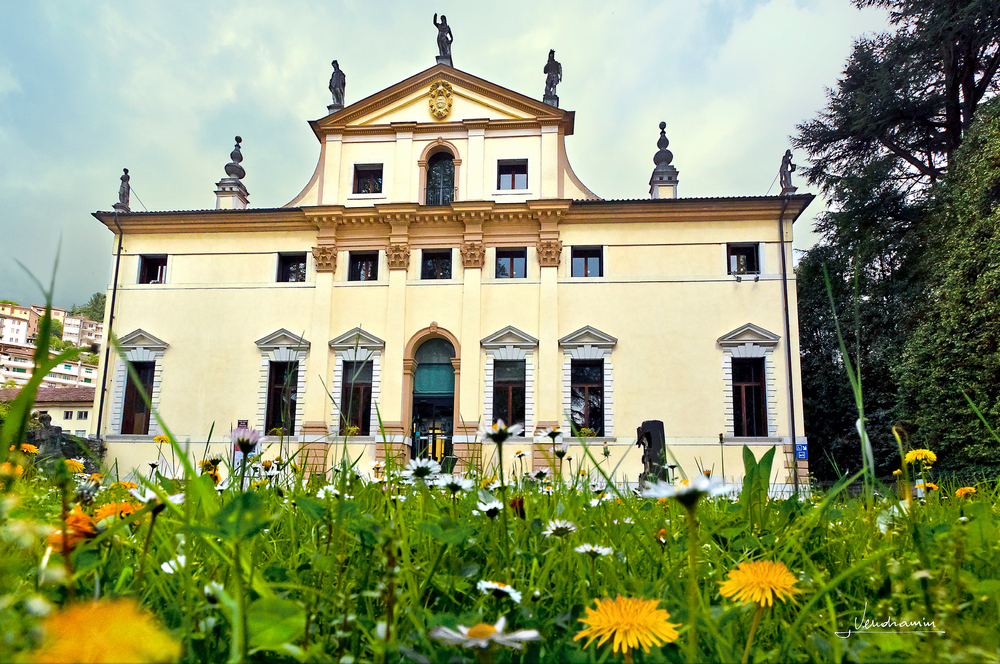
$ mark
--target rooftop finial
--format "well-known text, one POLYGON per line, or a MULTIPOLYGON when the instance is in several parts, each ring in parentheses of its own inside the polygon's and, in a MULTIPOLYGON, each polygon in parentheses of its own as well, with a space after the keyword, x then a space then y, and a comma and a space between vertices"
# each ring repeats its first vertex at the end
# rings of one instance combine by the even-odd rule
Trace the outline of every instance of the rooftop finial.
POLYGON ((556 92, 556 86, 562 79, 562 67, 560 63, 554 59, 555 49, 550 49, 548 60, 543 69, 543 73, 546 74, 546 79, 545 90, 543 100, 544 103, 558 108, 559 102, 556 92))
POLYGON ((650 182, 650 193, 653 198, 677 198, 678 170, 671 163, 674 155, 667 149, 669 142, 665 134, 666 122, 659 122, 660 136, 657 142, 658 151, 654 155, 653 160, 655 165, 650 182))
POLYGON ((792 161, 792 154, 790 149, 787 149, 783 157, 779 171, 779 182, 782 188, 781 195, 789 195, 794 193, 798 189, 791 184, 791 173, 795 171, 796 166, 792 161))
POLYGON ((328 110, 332 113, 344 108, 345 98, 346 76, 339 67, 337 60, 332 60, 333 71, 329 84, 329 89, 332 95, 333 103, 328 106, 328 110))
POLYGON ((125 168, 121 177, 121 183, 119 191, 119 202, 113 205, 113 208, 118 211, 126 213, 130 212, 129 204, 130 194, 130 186, 129 182, 130 178, 127 167, 125 168))
POLYGON ((243 139, 240 136, 235 136, 236 145, 230 155, 232 161, 225 166, 226 173, 231 177, 238 179, 244 178, 246 174, 240 163, 243 159, 240 149, 240 145, 243 139))
POLYGON ((437 64, 444 64, 450 67, 453 67, 451 48, 453 40, 453 34, 447 22, 446 16, 442 14, 440 22, 438 20, 438 16, 435 12, 433 19, 434 26, 438 29, 437 44, 439 50, 439 54, 436 59, 437 64))

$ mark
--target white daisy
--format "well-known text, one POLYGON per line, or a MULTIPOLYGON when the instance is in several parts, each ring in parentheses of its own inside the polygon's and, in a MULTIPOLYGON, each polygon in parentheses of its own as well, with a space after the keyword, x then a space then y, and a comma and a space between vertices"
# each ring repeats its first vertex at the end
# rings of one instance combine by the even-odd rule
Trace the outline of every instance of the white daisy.
POLYGON ((447 490, 453 495, 465 491, 471 490, 475 485, 473 480, 456 475, 441 475, 437 482, 437 485, 447 490))
POLYGON ((471 627, 458 625, 456 630, 442 626, 435 627, 429 634, 432 638, 468 648, 476 647, 485 649, 490 647, 494 643, 520 650, 523 642, 540 640, 540 633, 536 630, 518 630, 507 634, 503 632, 507 619, 502 615, 495 624, 479 623, 471 627))
POLYGON ((522 596, 521 592, 514 589, 510 586, 500 582, 484 581, 480 580, 477 584, 477 588, 484 594, 489 594, 499 598, 507 597, 516 603, 520 603, 522 596))
POLYGON ((317 498, 324 500, 331 498, 338 497, 341 495, 338 489, 331 485, 327 485, 320 488, 317 493, 317 498))
POLYGON ((587 543, 574 548, 576 552, 589 555, 594 558, 609 555, 614 551, 611 547, 604 547, 587 543))
POLYGON ((495 444, 500 445, 509 438, 517 436, 523 431, 523 425, 516 424, 509 427, 501 420, 497 420, 497 422, 491 425, 483 424, 479 431, 480 438, 485 441, 488 440, 495 444))
POLYGON ((186 557, 183 555, 177 555, 176 559, 165 562, 161 564, 161 569, 168 574, 172 574, 186 565, 186 557))
POLYGON ((499 501, 494 500, 489 502, 479 502, 477 506, 478 510, 492 519, 499 515, 503 508, 503 504, 499 501))
POLYGON ((415 482, 422 482, 433 481, 434 477, 441 472, 441 466, 437 461, 427 458, 417 458, 409 461, 402 475, 406 479, 415 482))
POLYGON ((562 538, 576 531, 576 526, 573 522, 557 519, 548 521, 546 530, 541 533, 547 537, 551 537, 553 536, 562 538))
POLYGON ((738 490, 735 486, 727 486, 720 480, 716 478, 710 479, 700 474, 688 482, 676 486, 665 482, 658 482, 651 484, 647 484, 642 493, 643 498, 675 498, 684 505, 692 508, 702 496, 714 497, 738 490))
POLYGON ((513 459, 522 459, 526 457, 527 455, 524 451, 519 449, 510 457, 513 459))

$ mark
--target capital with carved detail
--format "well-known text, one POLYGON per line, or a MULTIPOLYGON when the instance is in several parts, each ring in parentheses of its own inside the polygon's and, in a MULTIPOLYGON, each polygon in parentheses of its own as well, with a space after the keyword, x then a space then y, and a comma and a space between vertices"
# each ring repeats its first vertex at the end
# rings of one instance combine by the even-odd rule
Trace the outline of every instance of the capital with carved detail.
POLYGON ((483 243, 479 242, 465 242, 462 246, 461 251, 463 263, 463 267, 467 269, 472 268, 483 268, 485 261, 485 247, 483 243))
POLYGON ((323 245, 314 247, 313 246, 312 253, 316 263, 317 272, 335 272, 337 259, 337 249, 336 245, 323 245))
POLYGON ((409 245, 405 243, 400 244, 390 244, 387 248, 386 252, 389 270, 409 269, 410 253, 409 245))
POLYGON ((536 245, 538 260, 541 267, 558 267, 560 263, 562 249, 563 243, 559 240, 540 240, 536 245))

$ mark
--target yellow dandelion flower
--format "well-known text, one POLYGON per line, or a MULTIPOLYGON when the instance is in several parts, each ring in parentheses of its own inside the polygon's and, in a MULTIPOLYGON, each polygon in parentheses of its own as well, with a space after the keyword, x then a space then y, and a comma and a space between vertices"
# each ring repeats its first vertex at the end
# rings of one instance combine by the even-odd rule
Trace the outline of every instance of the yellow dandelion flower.
POLYGON ((904 459, 906 463, 911 464, 920 461, 924 466, 929 466, 937 462, 936 454, 929 450, 925 449, 918 449, 907 452, 904 459))
POLYGON ((675 641, 678 637, 676 629, 681 625, 668 622, 670 615, 667 611, 658 608, 659 600, 644 600, 640 598, 626 598, 619 594, 615 600, 608 598, 595 600, 596 608, 586 607, 587 616, 578 620, 589 626, 574 635, 574 641, 584 638, 589 638, 584 647, 588 647, 597 638, 599 647, 613 637, 613 652, 622 651, 627 661, 631 660, 631 650, 640 645, 647 654, 651 645, 657 646, 675 641))
POLYGON ((165 444, 169 443, 169 437, 162 435, 154 436, 153 441, 158 444, 165 444))
POLYGON ((977 493, 976 487, 962 487, 957 489, 955 493, 955 497, 962 497, 973 494, 977 493))
POLYGON ((0 475, 4 475, 20 477, 23 473, 24 470, 22 466, 18 465, 14 465, 9 462, 0 463, 0 475))
POLYGON ((916 485, 916 489, 937 490, 940 488, 936 484, 929 482, 925 483, 921 482, 916 485))
POLYGON ((116 516, 121 519, 136 511, 137 507, 132 502, 110 502, 98 508, 95 512, 93 519, 94 522, 99 522, 111 516, 116 516))
POLYGON ((134 600, 125 599, 99 603, 89 602, 72 605, 46 619, 43 626, 44 638, 41 648, 33 653, 32 661, 39 664, 61 662, 97 663, 114 662, 156 663, 177 661, 182 653, 181 646, 157 622, 151 614, 141 611, 134 600))
MULTIPOLYGON (((66 532, 65 543, 67 551, 72 551, 80 543, 96 536, 96 528, 91 517, 83 513, 79 505, 76 505, 66 518, 66 532)), ((51 533, 48 538, 48 545, 58 552, 63 552, 64 539, 62 530, 58 529, 51 533)))
POLYGON ((103 475, 100 473, 93 473, 87 478, 93 482, 99 484, 103 481, 103 475))
POLYGON ((110 487, 112 489, 119 488, 123 489, 127 491, 133 489, 137 489, 139 485, 134 482, 126 481, 114 482, 110 487))
POLYGON ((64 460, 70 472, 75 473, 80 473, 84 472, 85 468, 84 464, 78 460, 68 458, 64 460))
POLYGON ((28 454, 38 454, 39 450, 35 445, 30 444, 26 443, 22 443, 20 446, 20 452, 28 454))
POLYGON ((897 476, 901 476, 903 472, 901 469, 897 469, 893 471, 893 475, 899 477, 897 476))
POLYGON ((738 564, 737 569, 729 572, 726 580, 721 582, 720 594, 744 603, 752 602, 762 606, 772 606, 774 597, 783 601, 802 591, 793 587, 796 580, 783 563, 767 561, 745 561, 738 564))

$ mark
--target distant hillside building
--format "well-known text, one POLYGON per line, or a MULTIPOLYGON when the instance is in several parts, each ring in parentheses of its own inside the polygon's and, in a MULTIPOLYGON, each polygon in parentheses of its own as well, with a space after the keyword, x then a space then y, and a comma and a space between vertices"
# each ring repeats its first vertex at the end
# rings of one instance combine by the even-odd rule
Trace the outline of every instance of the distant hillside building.
MULTIPOLYGON (((32 413, 48 413, 51 417, 51 424, 63 428, 64 432, 81 437, 87 437, 90 426, 95 392, 95 387, 42 387, 37 392, 32 413)), ((13 401, 19 393, 21 388, 11 389, 0 389, 0 401, 13 401)))
MULTIPOLYGON (((751 444, 757 456, 778 445, 777 483, 805 474, 808 462, 795 462, 795 443, 803 444, 794 277, 791 267, 792 226, 813 195, 682 198, 664 133, 651 128, 649 146, 635 146, 640 160, 656 154, 647 199, 603 201, 580 181, 569 164, 565 142, 574 133, 575 113, 558 108, 554 90, 544 103, 442 63, 309 123, 319 143, 319 164, 301 192, 282 208, 250 209, 239 143, 216 190, 216 210, 93 213, 111 232, 124 234, 113 324, 135 375, 179 440, 204 441, 214 424, 215 438, 242 422, 306 446, 321 468, 340 446, 349 425, 359 432, 347 442, 351 454, 381 459, 389 453, 378 430, 380 418, 395 452, 457 457, 465 465, 478 463, 477 428, 498 419, 524 424, 528 437, 513 444, 534 451, 534 465, 545 465, 546 446, 530 439, 545 427, 589 428, 596 444, 607 443, 615 461, 629 455, 619 472, 637 478, 636 428, 645 420, 663 420, 668 444, 690 474, 699 466, 732 476, 742 474, 742 444, 751 444)), ((107 395, 99 432, 122 458, 161 432, 121 361, 107 368, 107 395)))

